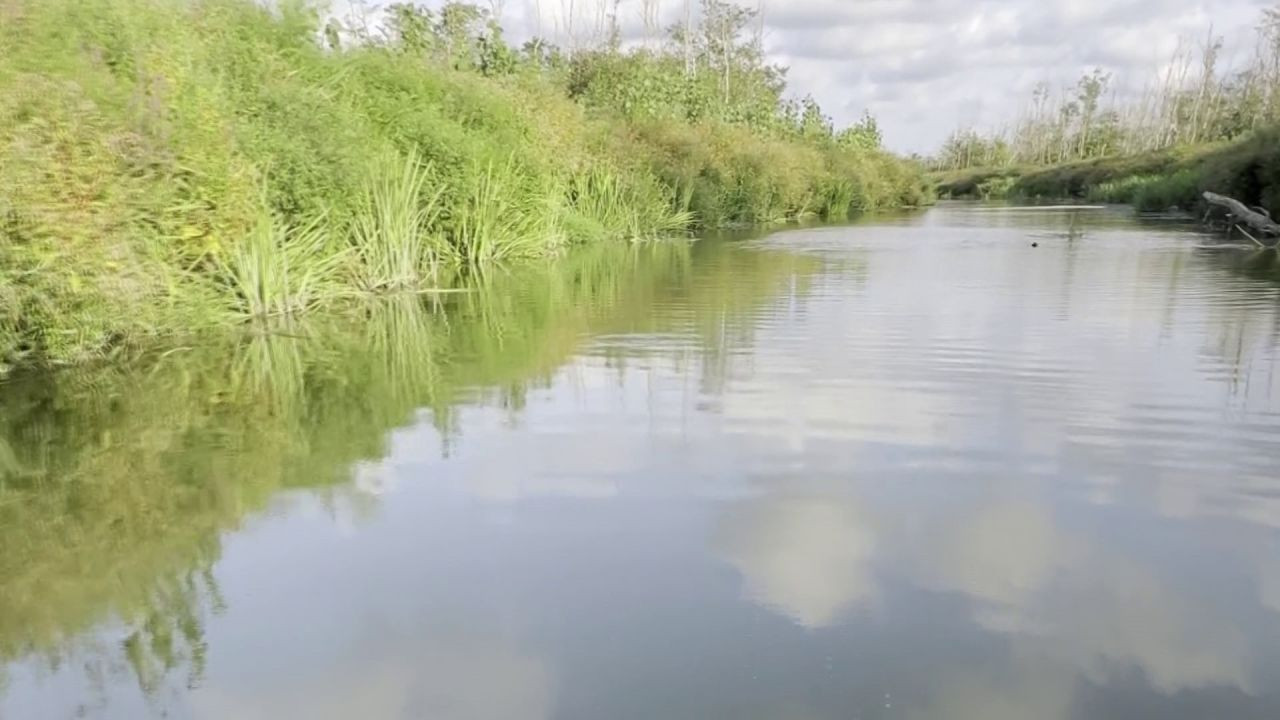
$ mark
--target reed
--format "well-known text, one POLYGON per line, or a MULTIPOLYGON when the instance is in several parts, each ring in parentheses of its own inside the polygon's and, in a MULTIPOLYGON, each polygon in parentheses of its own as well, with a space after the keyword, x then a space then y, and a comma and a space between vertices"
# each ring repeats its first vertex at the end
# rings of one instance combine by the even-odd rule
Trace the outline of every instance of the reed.
POLYGON ((513 157, 501 162, 491 161, 473 168, 470 187, 466 198, 452 218, 454 242, 464 261, 473 268, 480 268, 489 263, 520 257, 530 257, 554 251, 564 242, 555 221, 556 198, 543 187, 524 182, 513 157))
POLYGON ((418 289, 439 282, 442 268, 457 261, 458 255, 437 228, 441 208, 442 186, 431 187, 432 167, 421 161, 416 152, 410 152, 402 158, 386 157, 378 164, 365 191, 352 227, 351 240, 356 260, 356 284, 363 289, 375 292, 418 289))
POLYGON ((233 313, 254 318, 295 315, 311 309, 340 295, 341 273, 347 250, 335 248, 323 216, 297 227, 289 227, 264 208, 253 228, 219 263, 233 313))

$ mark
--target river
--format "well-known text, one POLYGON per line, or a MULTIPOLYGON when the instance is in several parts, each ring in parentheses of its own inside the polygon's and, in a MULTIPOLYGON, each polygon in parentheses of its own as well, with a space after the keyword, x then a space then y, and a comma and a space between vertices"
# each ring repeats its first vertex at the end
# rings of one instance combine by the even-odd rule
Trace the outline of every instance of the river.
POLYGON ((75 718, 548 720, 1229 718, 1280 718, 1280 262, 1170 219, 1138 220, 1125 208, 1032 211, 949 203, 926 212, 748 236, 578 252, 552 263, 493 273, 469 293, 379 301, 342 320, 317 320, 169 349, 128 364, 11 379, 0 393, 0 718, 75 718))

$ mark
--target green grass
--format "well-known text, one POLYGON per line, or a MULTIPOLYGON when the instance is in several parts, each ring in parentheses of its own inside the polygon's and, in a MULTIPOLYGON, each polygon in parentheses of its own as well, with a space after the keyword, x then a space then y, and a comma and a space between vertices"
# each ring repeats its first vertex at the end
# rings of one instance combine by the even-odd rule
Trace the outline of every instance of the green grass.
POLYGON ((453 241, 467 264, 475 269, 494 262, 519 257, 530 257, 557 249, 565 240, 555 222, 557 197, 551 188, 523 187, 521 174, 513 158, 502 162, 490 161, 472 172, 466 200, 451 219, 453 241))
POLYGON ((1200 174, 1190 169, 1180 169, 1168 175, 1133 175, 1087 187, 1085 195, 1088 200, 1094 202, 1131 204, 1140 211, 1161 211, 1173 208, 1193 208, 1200 198, 1200 174))
POLYGON ((438 221, 443 187, 432 187, 432 167, 423 164, 416 154, 410 153, 403 158, 387 157, 375 168, 353 222, 350 235, 355 258, 355 286, 368 291, 415 290, 440 281, 442 269, 457 262, 457 252, 445 240, 438 228, 438 221))
POLYGON ((568 210, 581 228, 584 224, 589 228, 584 232, 626 239, 643 239, 677 234, 690 227, 695 219, 692 212, 681 208, 680 202, 654 180, 630 178, 608 168, 598 166, 576 176, 570 188, 571 198, 568 210))
POLYGON ((263 209, 255 226, 221 261, 221 278, 228 291, 234 313, 255 318, 290 316, 308 311, 337 296, 341 287, 341 271, 346 251, 335 247, 323 216, 298 227, 287 227, 282 220, 263 209))
POLYGON ((949 197, 1005 197, 1025 199, 1086 199, 1097 202, 1128 203, 1143 211, 1162 211, 1171 208, 1194 209, 1200 206, 1202 193, 1207 190, 1237 198, 1248 204, 1267 208, 1273 215, 1280 216, 1280 127, 1259 131, 1236 143, 1184 147, 1132 156, 1110 157, 1046 167, 979 169, 933 175, 933 180, 941 195, 949 197))
POLYGON ((692 229, 787 220, 815 214, 837 219, 855 211, 927 201, 919 168, 878 150, 853 150, 826 138, 807 138, 766 123, 726 122, 729 109, 706 107, 708 118, 654 116, 621 110, 575 94, 560 71, 526 64, 499 75, 454 68, 397 47, 355 43, 334 51, 322 46, 319 14, 302 0, 0 0, 0 277, 0 370, 27 364, 60 365, 111 356, 250 317, 297 315, 371 293, 413 292, 434 288, 497 263, 563 255, 584 245, 688 234, 692 229))

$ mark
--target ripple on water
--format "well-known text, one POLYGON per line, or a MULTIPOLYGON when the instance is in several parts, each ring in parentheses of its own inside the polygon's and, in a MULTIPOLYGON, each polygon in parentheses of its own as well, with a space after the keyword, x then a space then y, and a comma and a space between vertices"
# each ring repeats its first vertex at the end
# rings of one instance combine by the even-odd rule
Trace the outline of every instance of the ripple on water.
POLYGON ((1136 223, 1126 210, 1012 209, 945 204, 926 213, 869 219, 844 227, 793 229, 755 239, 627 249, 629 260, 594 270, 569 264, 564 283, 534 280, 507 306, 460 300, 456 314, 358 327, 353 340, 320 345, 321 363, 291 345, 233 357, 226 378, 176 355, 100 400, 43 387, 0 403, 0 717, 332 717, 567 720, 602 718, 1046 718, 1277 719, 1280 710, 1280 281, 1264 255, 1221 245, 1174 222, 1136 223), (262 404, 234 404, 247 391, 262 393, 262 404))

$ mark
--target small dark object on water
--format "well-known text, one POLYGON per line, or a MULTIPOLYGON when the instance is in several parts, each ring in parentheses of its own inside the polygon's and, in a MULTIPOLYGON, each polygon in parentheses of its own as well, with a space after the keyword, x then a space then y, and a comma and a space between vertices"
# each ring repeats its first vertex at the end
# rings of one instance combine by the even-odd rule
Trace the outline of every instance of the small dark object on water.
POLYGON ((1034 248, 1038 248, 1039 246, 1038 242, 1034 242, 1030 245, 1034 248))

